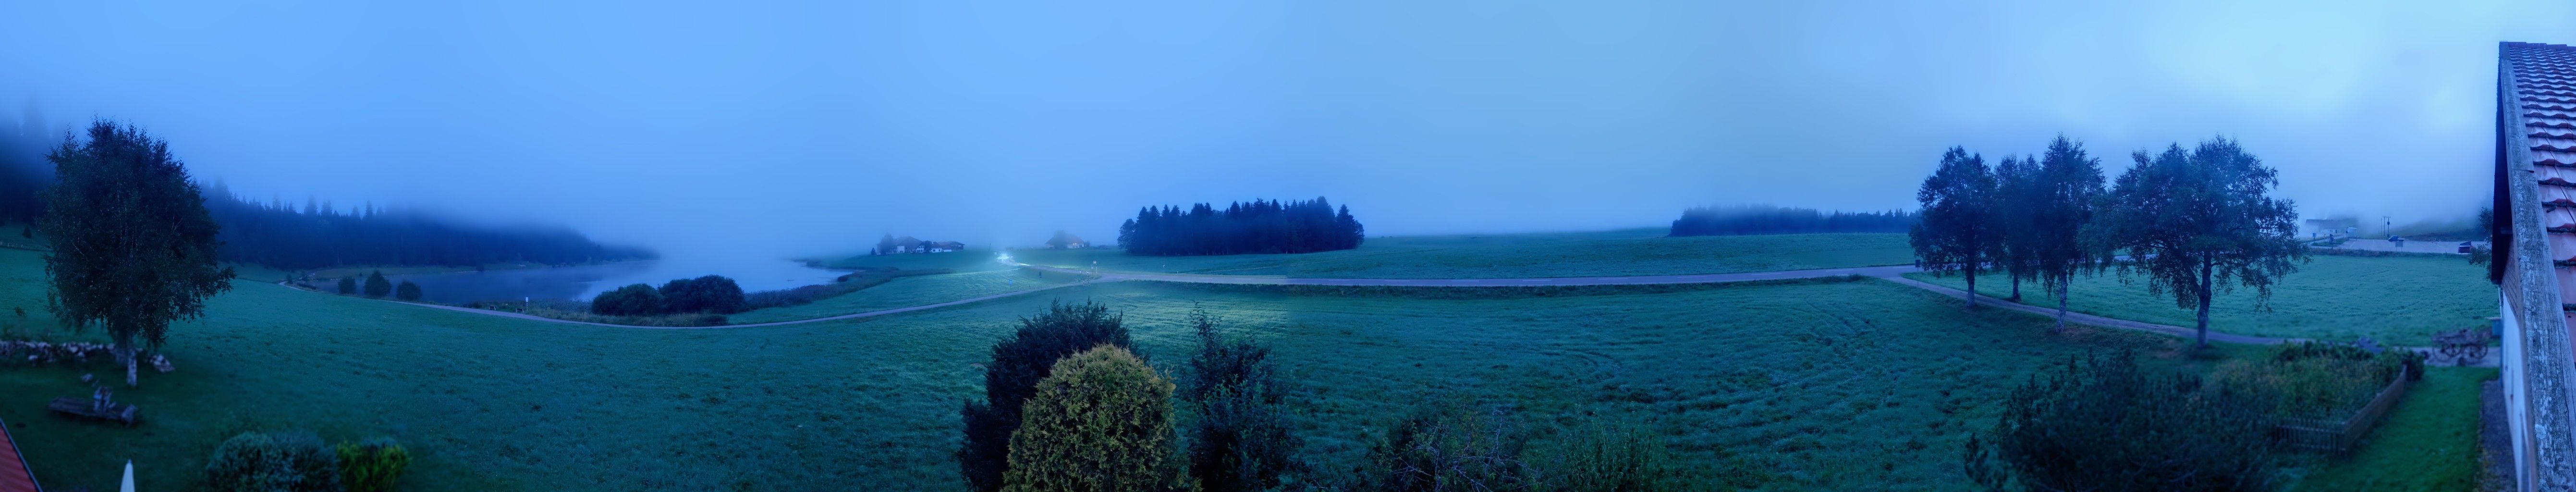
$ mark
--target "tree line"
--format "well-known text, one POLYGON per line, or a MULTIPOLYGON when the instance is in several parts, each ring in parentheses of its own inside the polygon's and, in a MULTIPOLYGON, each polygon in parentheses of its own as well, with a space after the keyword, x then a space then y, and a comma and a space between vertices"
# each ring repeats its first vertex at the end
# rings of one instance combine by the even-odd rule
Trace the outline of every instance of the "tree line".
POLYGON ((1119 227, 1118 243, 1131 255, 1170 256, 1299 253, 1353 249, 1364 241, 1364 229, 1345 205, 1337 210, 1326 199, 1319 197, 1309 201, 1286 202, 1257 200, 1249 203, 1233 203, 1221 210, 1203 202, 1186 209, 1170 206, 1141 208, 1136 217, 1127 221, 1119 227))
POLYGON ((1907 211, 1865 212, 1824 212, 1813 209, 1770 206, 1735 206, 1731 207, 1697 207, 1686 209, 1680 218, 1673 222, 1668 235, 1673 237, 1719 235, 1795 234, 1809 233, 1906 233, 1916 220, 1915 214, 1907 211))
POLYGON ((219 259, 287 269, 319 268, 347 265, 423 265, 468 266, 507 262, 566 264, 653 258, 652 252, 640 248, 603 245, 569 229, 536 227, 510 229, 467 225, 414 210, 368 205, 345 210, 329 204, 308 199, 302 206, 280 201, 257 202, 235 195, 219 184, 208 191, 207 209, 221 227, 219 259))
POLYGON ((12 131, 0 135, 0 223, 13 223, 26 224, 34 222, 43 212, 44 201, 40 194, 48 184, 55 181, 53 168, 43 157, 48 150, 41 122, 29 121, 18 126, 12 131))
POLYGON ((2212 295, 2238 288, 2255 289, 2257 308, 2267 305, 2274 282, 2295 270, 2308 254, 2296 236, 2295 203, 2268 195, 2278 185, 2277 174, 2231 138, 2214 138, 2187 149, 2176 143, 2159 152, 2132 152, 2133 165, 2106 188, 2100 163, 2079 144, 2061 135, 2036 156, 2005 156, 1994 166, 1962 147, 1948 148, 1918 191, 1921 219, 1908 233, 1919 266, 1927 271, 1964 273, 1971 293, 1980 271, 2001 270, 2013 284, 2009 298, 2018 301, 2022 281, 2034 281, 2058 299, 2058 330, 2063 328, 2069 286, 2078 275, 2116 269, 2124 283, 2143 277, 2151 294, 2172 297, 2178 307, 2197 310, 2197 345, 2205 348, 2212 295))

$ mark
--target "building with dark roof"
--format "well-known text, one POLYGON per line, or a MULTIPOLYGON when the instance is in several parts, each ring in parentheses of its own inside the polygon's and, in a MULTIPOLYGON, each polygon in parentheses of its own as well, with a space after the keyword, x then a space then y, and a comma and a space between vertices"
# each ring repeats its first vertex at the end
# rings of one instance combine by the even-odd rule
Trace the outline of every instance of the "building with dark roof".
POLYGON ((2500 47, 2494 202, 2493 243, 2496 255, 2489 274, 2500 288, 2501 361, 2504 405, 2509 423, 2516 490, 2576 490, 2576 398, 2576 343, 2571 343, 2570 317, 2576 309, 2576 215, 2576 46, 2507 42, 2500 47))

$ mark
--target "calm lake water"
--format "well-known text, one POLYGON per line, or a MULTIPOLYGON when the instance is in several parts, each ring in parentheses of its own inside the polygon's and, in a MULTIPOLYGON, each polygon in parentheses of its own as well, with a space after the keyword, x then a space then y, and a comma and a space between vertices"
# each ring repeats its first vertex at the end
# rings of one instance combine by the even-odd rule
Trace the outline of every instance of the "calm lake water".
POLYGON ((388 276, 395 281, 409 280, 421 286, 425 301, 456 303, 487 300, 552 299, 586 300, 599 293, 629 284, 642 283, 658 286, 670 280, 714 274, 732 278, 747 292, 829 283, 847 272, 814 268, 790 261, 681 261, 663 259, 565 267, 388 276))

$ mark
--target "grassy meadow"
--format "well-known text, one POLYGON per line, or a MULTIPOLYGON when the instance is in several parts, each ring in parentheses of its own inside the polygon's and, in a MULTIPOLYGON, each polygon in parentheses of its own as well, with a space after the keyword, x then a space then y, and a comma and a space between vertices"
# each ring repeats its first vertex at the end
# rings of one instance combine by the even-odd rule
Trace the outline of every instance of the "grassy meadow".
POLYGON ((901 277, 854 292, 818 300, 809 304, 755 310, 726 316, 729 322, 735 324, 751 324, 809 319, 930 304, 1062 285, 1083 280, 1079 276, 1059 273, 1051 274, 1035 270, 1011 269, 901 277))
POLYGON ((2366 438, 2362 445, 2340 459, 2328 460, 2316 468, 2317 472, 2298 483, 2295 491, 2359 491, 2424 492, 2477 490, 2480 469, 2478 441, 2480 421, 2480 383, 2499 377, 2497 368, 2429 367, 2425 376, 2366 438))
POLYGON ((818 267, 834 269, 884 269, 889 268, 907 270, 947 269, 956 272, 975 272, 1007 269, 1008 265, 996 261, 997 251, 969 248, 968 250, 939 253, 922 253, 875 255, 859 255, 830 258, 809 259, 805 261, 818 267))
MULTIPOLYGON (((2484 278, 2485 270, 2462 259, 2406 256, 2370 257, 2320 255, 2275 285, 2268 312, 2253 309, 2255 295, 2249 288, 2213 296, 2210 330, 2236 334, 2348 342, 2366 336, 2383 343, 2410 346, 2429 346, 2432 331, 2487 326, 2486 317, 2496 316, 2497 290, 2484 278)), ((2071 288, 2069 310, 2123 319, 2188 327, 2195 325, 2195 311, 2177 308, 2171 297, 2149 296, 2142 276, 2125 285, 2114 273, 2079 278, 2071 288)), ((1996 274, 1979 278, 1978 292, 2001 299, 2009 294, 2011 285, 1996 274)), ((1908 278, 1963 289, 1964 276, 1912 273, 1908 278)), ((2024 303, 2054 307, 2054 303, 2035 284, 2024 283, 2024 303)))
MULTIPOLYGON (((1299 418, 1314 455, 1330 464, 1359 454, 1367 427, 1433 395, 1518 399, 1518 416, 1543 426, 1607 414, 1650 414, 1687 459, 1713 459, 1721 449, 1773 471, 1773 489, 1963 487, 1954 462, 1963 430, 1988 423, 1990 403, 2038 361, 2087 350, 2132 347, 2163 354, 2171 339, 2126 333, 2046 334, 2039 318, 1996 312, 1967 313, 1936 295, 1876 280, 1706 287, 1669 293, 1450 299, 1397 295, 1346 297, 1285 288, 1208 287, 1147 283, 1103 284, 893 317, 764 328, 673 330, 589 327, 514 320, 293 290, 247 280, 211 302, 209 319, 174 326, 167 351, 181 369, 118 395, 141 406, 146 423, 133 429, 76 423, 44 414, 39 400, 86 394, 76 375, 109 367, 0 368, 0 382, 23 402, 0 407, 41 478, 55 487, 107 488, 124 460, 136 461, 141 486, 157 490, 189 487, 215 443, 235 428, 304 427, 334 441, 396 436, 416 454, 411 490, 571 489, 826 489, 867 482, 930 490, 956 489, 951 453, 960 401, 980 393, 978 368, 992 343, 1050 300, 1100 300, 1125 312, 1147 357, 1177 361, 1189 340, 1180 321, 1193 305, 1215 310, 1232 326, 1277 345, 1288 370, 1304 385, 1299 418)), ((41 296, 30 252, 0 251, 0 303, 31 304, 41 296)))
POLYGON ((1572 233, 1370 237, 1358 249, 1301 254, 1170 257, 1131 256, 1117 249, 1052 250, 1028 249, 1011 251, 1016 261, 1039 265, 1078 268, 1097 266, 1106 270, 1146 272, 1259 275, 1323 278, 1497 278, 1704 274, 1911 264, 1912 254, 1905 234, 1818 234, 1664 237, 1664 228, 1572 233))
MULTIPOLYGON (((307 428, 332 441, 394 436, 415 453, 407 490, 820 490, 875 483, 885 489, 958 490, 953 460, 960 402, 977 395, 989 346, 1051 300, 1098 300, 1125 313, 1143 355, 1168 369, 1193 343, 1182 319, 1195 306, 1226 316, 1226 326, 1273 344, 1298 389, 1295 420, 1320 466, 1339 467, 1366 449, 1368 429, 1438 396, 1510 402, 1514 418, 1543 431, 1604 418, 1633 418, 1659 431, 1687 463, 1710 463, 1724 454, 1766 474, 1766 490, 1967 489, 1956 460, 1966 432, 1992 425, 1994 402, 2041 362, 2093 350, 2141 349, 2151 364, 2197 372, 2213 362, 2180 358, 2174 338, 2084 329, 2048 336, 2043 318, 1996 310, 1964 311, 1954 299, 1878 280, 1829 279, 1783 283, 1576 289, 1350 289, 1129 282, 1087 285, 951 308, 877 318, 774 327, 676 330, 592 327, 517 320, 300 291, 248 280, 210 302, 208 319, 173 326, 168 352, 180 371, 145 375, 142 388, 119 391, 118 399, 140 405, 145 424, 132 428, 77 423, 45 414, 41 400, 87 394, 77 375, 113 367, 0 366, 0 384, 15 401, 0 410, 40 478, 53 488, 110 489, 125 459, 137 463, 138 485, 151 490, 192 489, 213 446, 240 428, 307 428)), ((32 307, 19 326, 46 326, 37 253, 0 249, 0 304, 32 307)), ((1008 270, 907 278, 845 297, 922 281, 869 299, 905 305, 985 291, 1008 270)), ((2456 427, 2446 393, 2424 390, 2391 417, 2395 429, 2456 427)), ((2385 431, 2372 443, 2414 444, 2415 431, 2385 431)), ((2329 466, 2308 480, 2342 480, 2361 472, 2329 466)), ((2221 346, 2229 358, 2261 353, 2255 347, 2221 346)))

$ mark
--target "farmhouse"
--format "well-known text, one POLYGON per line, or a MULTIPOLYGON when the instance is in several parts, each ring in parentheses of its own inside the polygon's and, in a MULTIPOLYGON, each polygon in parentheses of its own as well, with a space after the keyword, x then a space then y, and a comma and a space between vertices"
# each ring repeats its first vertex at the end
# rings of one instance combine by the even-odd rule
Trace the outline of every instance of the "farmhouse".
POLYGON ((2576 306, 2576 46, 2507 42, 2501 45, 2498 73, 2493 232, 2494 259, 2488 272, 2501 291, 2499 327, 2502 338, 2501 375, 2516 491, 2576 489, 2576 422, 2576 343, 2571 343, 2570 306, 2576 306))
POLYGON ((922 243, 922 247, 929 252, 944 252, 961 251, 966 248, 961 242, 949 241, 934 241, 922 243))

